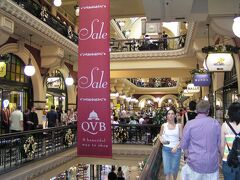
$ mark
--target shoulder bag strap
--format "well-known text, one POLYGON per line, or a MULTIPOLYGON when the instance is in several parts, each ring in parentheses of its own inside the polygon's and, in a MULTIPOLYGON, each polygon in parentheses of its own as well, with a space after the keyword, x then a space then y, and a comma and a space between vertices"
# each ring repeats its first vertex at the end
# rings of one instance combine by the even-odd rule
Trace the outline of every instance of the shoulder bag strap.
POLYGON ((226 122, 227 124, 235 135, 236 137, 237 135, 237 134, 234 129, 231 125, 228 120, 226 122))

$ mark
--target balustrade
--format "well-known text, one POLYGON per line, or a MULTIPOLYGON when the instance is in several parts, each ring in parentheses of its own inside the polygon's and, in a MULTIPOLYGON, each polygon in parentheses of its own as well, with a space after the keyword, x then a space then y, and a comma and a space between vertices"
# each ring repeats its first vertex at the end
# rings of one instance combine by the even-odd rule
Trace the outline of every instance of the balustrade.
MULTIPOLYGON (((77 138, 77 125, 68 125, 70 126, 65 126, 45 129, 41 129, 29 131, 14 133, 4 134, 0 135, 0 174, 2 174, 20 167, 27 163, 38 159, 42 159, 61 152, 76 146, 77 138)), ((112 125, 112 144, 141 144, 152 145, 152 139, 159 133, 160 126, 156 125, 117 125, 112 125)))

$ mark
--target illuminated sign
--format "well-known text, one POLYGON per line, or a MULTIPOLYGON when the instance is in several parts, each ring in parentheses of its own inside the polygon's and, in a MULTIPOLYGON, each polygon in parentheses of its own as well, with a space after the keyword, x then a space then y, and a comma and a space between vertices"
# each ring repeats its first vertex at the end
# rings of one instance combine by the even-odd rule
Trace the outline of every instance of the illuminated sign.
POLYGON ((0 62, 0 77, 2 77, 6 76, 6 63, 4 62, 0 62))
POLYGON ((213 72, 220 71, 231 71, 233 66, 233 58, 231 54, 232 53, 209 53, 206 60, 206 65, 209 71, 213 72))

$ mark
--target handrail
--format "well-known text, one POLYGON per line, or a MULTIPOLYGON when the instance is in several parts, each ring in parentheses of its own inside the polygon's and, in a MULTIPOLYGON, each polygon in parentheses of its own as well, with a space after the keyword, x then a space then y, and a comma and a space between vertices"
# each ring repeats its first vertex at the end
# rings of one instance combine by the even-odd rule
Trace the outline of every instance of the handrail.
POLYGON ((157 140, 156 144, 154 146, 153 150, 148 159, 140 175, 140 176, 139 180, 156 179, 158 179, 159 176, 160 166, 162 162, 161 144, 159 140, 157 140))
MULTIPOLYGON (((77 125, 67 125, 69 126, 64 126, 45 129, 42 129, 20 132, 4 134, 0 135, 0 174, 8 172, 36 160, 43 159, 52 155, 59 153, 68 149, 76 146, 77 140, 77 125), (31 144, 28 140, 32 139, 31 144), (69 136, 73 138, 68 139, 69 136), (35 146, 33 151, 33 145, 35 146)), ((137 125, 121 124, 111 125, 112 133, 112 144, 145 144, 147 145, 152 144, 152 140, 159 131, 160 127, 159 125, 137 125)))
POLYGON ((142 78, 127 78, 128 82, 129 80, 130 82, 138 87, 144 87, 153 88, 157 88, 168 87, 166 88, 172 87, 176 87, 177 85, 177 81, 173 80, 170 78, 159 78, 155 77, 157 78, 148 78, 148 82, 144 82, 140 79, 142 78))
POLYGON ((138 51, 142 51, 161 50, 175 50, 179 49, 184 48, 186 39, 186 34, 182 35, 174 37, 169 37, 164 40, 160 38, 153 38, 149 40, 143 39, 144 38, 134 39, 112 39, 110 40, 110 44, 111 52, 115 52, 138 51))

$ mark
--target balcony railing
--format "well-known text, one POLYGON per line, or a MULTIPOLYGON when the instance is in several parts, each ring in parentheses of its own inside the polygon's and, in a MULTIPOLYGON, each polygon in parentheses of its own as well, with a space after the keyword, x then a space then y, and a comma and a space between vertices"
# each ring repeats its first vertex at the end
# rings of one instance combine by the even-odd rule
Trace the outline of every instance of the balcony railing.
POLYGON ((139 78, 128 78, 129 81, 138 87, 143 87, 154 88, 171 87, 176 87, 177 85, 177 81, 173 80, 170 78, 150 78, 145 82, 141 80, 143 79, 139 78))
MULTIPOLYGON (((26 165, 35 160, 43 159, 52 155, 59 153, 68 149, 76 146, 77 138, 77 125, 68 125, 70 126, 65 126, 53 128, 28 131, 17 133, 12 133, 0 135, 0 175, 20 167, 26 165)), ((150 125, 112 125, 112 144, 145 144, 147 145, 152 144, 152 140, 156 135, 159 132, 160 126, 150 125)))
POLYGON ((161 38, 153 38, 149 40, 143 39, 122 39, 114 40, 116 39, 111 39, 110 44, 111 52, 115 52, 138 51, 165 50, 175 50, 179 49, 184 48, 186 39, 186 35, 187 34, 175 37, 171 37, 167 38, 164 42, 161 38), (164 44, 165 42, 166 44, 165 46, 164 44))
POLYGON ((76 44, 78 44, 78 35, 74 32, 72 27, 69 24, 69 26, 61 21, 61 20, 54 16, 49 12, 47 10, 44 6, 42 6, 31 0, 12 0, 15 2, 21 7, 30 13, 34 16, 41 20, 47 24, 52 28, 62 35, 76 44))

